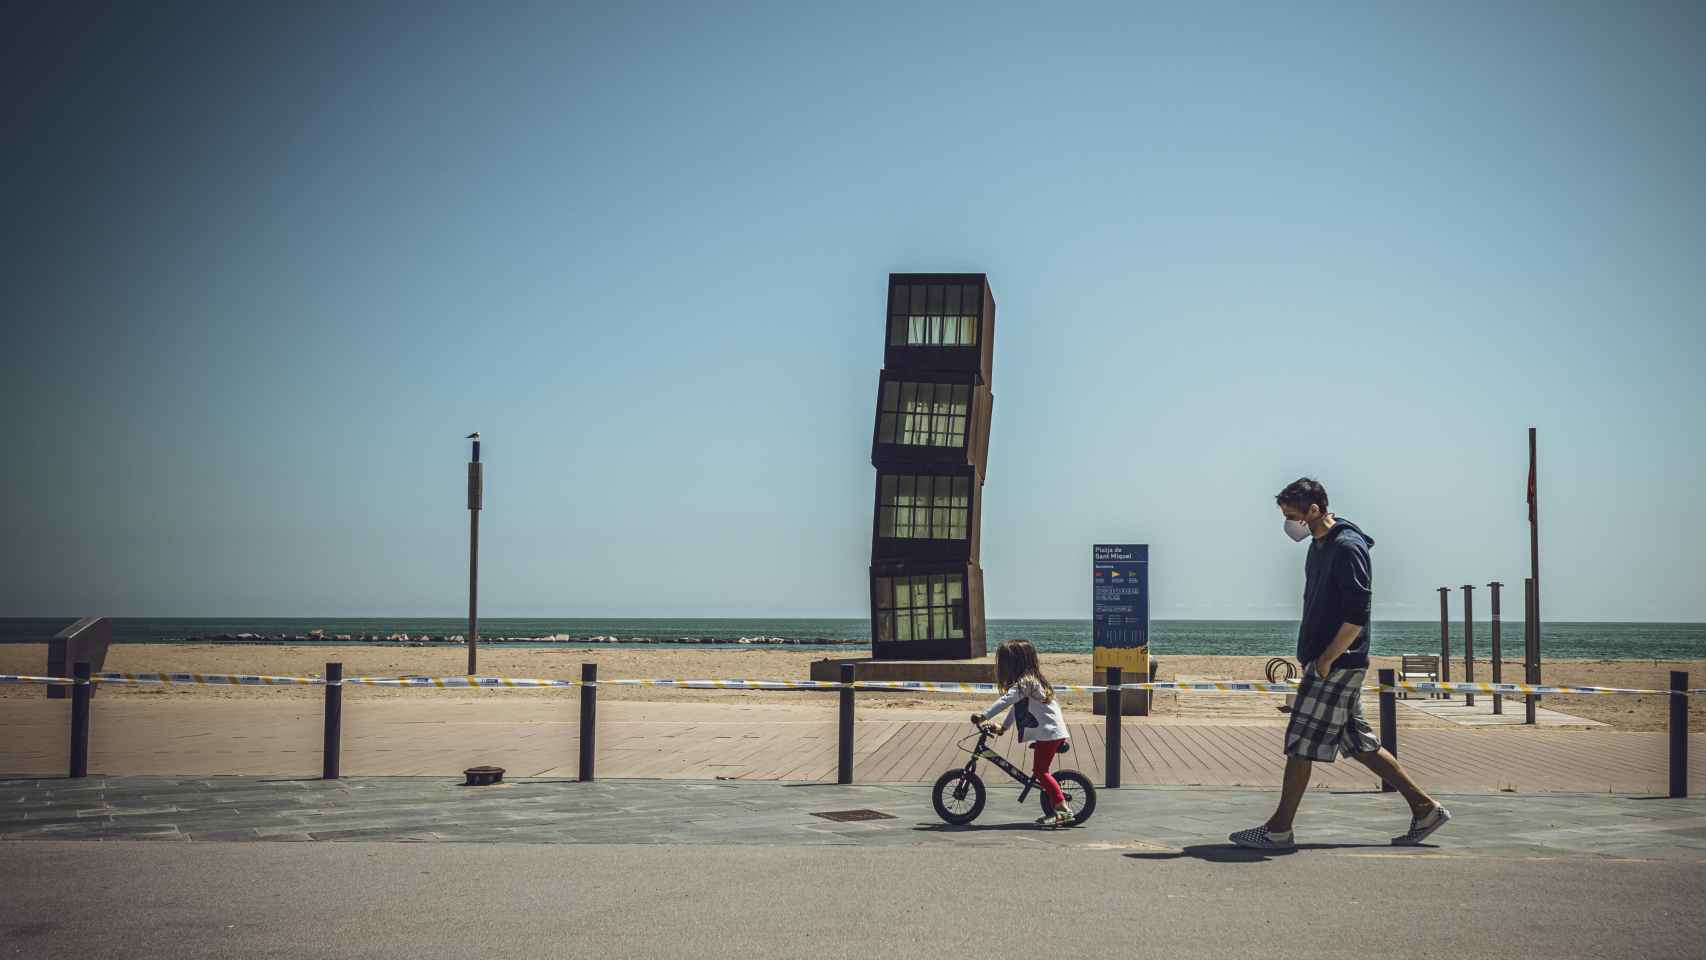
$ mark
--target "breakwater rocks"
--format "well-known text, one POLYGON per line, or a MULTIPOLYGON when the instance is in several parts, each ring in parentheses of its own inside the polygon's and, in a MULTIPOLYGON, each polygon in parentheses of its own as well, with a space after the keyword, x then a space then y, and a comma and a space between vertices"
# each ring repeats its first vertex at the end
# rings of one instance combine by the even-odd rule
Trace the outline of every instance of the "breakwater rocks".
MULTIPOLYGON (((661 637, 639 636, 626 637, 610 635, 582 636, 554 634, 543 636, 494 637, 480 636, 480 644, 552 644, 575 645, 610 644, 775 646, 801 645, 824 646, 868 645, 869 639, 820 638, 793 638, 766 636, 724 637, 661 637)), ((247 633, 185 638, 184 642, 241 645, 331 644, 339 643, 407 646, 466 646, 466 638, 462 635, 395 634, 383 635, 328 635, 320 631, 313 631, 306 635, 266 635, 247 633)))

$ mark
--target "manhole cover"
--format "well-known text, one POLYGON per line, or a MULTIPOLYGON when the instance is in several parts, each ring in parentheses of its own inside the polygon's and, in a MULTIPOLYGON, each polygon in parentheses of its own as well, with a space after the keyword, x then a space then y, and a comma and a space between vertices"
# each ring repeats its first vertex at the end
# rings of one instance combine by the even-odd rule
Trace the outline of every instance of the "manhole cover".
POLYGON ((865 809, 843 811, 817 812, 811 815, 838 822, 849 822, 888 819, 896 819, 892 816, 875 810, 865 809))

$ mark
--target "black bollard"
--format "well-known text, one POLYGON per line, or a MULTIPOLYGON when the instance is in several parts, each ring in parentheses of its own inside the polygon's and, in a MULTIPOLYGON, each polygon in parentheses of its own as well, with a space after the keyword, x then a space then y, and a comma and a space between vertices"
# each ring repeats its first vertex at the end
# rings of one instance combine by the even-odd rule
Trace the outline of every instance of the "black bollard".
POLYGON ((1105 758, 1104 783, 1106 788, 1119 788, 1121 784, 1121 768, 1120 764, 1122 727, 1122 669, 1118 667, 1108 667, 1105 672, 1106 693, 1105 728, 1106 751, 1105 758))
MULTIPOLYGON (((1491 661, 1492 682, 1496 684, 1502 682, 1502 659, 1500 609, 1500 591, 1502 584, 1496 581, 1488 584, 1491 594, 1491 661)), ((1493 694, 1493 715, 1503 715, 1503 695, 1493 694)))
POLYGON ((340 775, 341 741, 342 662, 328 662, 326 666, 325 681, 324 729, 323 746, 323 779, 338 779, 340 775))
MULTIPOLYGON (((1390 668, 1381 668, 1377 674, 1380 686, 1379 703, 1380 708, 1379 723, 1381 746, 1395 758, 1397 754, 1397 735, 1396 696, 1393 689, 1395 681, 1395 671, 1390 668)), ((1396 788, 1390 783, 1382 779, 1382 792, 1395 792, 1396 788)))
MULTIPOLYGON (((1538 628, 1536 613, 1534 582, 1532 578, 1525 578, 1525 614, 1524 618, 1525 640, 1525 683, 1536 685, 1540 683, 1538 628)), ((1536 725, 1536 713, 1538 698, 1531 694, 1525 696, 1525 725, 1536 725)))
POLYGON ((71 735, 69 765, 69 778, 82 778, 87 776, 90 717, 90 704, 92 691, 91 664, 85 660, 74 663, 73 676, 76 681, 72 689, 71 735))
MULTIPOLYGON (((1466 585, 1462 586, 1464 601, 1465 664, 1464 682, 1474 683, 1473 617, 1473 597, 1474 585, 1466 585)), ((1472 707, 1475 703, 1474 693, 1465 693, 1465 704, 1472 707)))
POLYGON ((596 738, 597 663, 583 663, 581 676, 578 777, 579 782, 593 782, 596 738))
POLYGON ((1669 796, 1675 798, 1685 798, 1688 794, 1688 690, 1689 674, 1685 671, 1672 671, 1669 726, 1669 781, 1669 796))
POLYGON ((837 783, 844 784, 853 784, 854 708, 854 690, 852 686, 855 681, 855 664, 845 663, 840 666, 840 682, 842 686, 839 692, 837 783))
MULTIPOLYGON (((1439 680, 1443 683, 1449 683, 1451 674, 1450 668, 1451 652, 1449 633, 1449 612, 1448 601, 1449 587, 1438 587, 1440 606, 1440 631, 1441 635, 1440 671, 1439 680)), ((1441 692, 1441 699, 1451 700, 1450 692, 1441 692)), ((1308 664, 1302 667, 1307 670, 1308 664)))

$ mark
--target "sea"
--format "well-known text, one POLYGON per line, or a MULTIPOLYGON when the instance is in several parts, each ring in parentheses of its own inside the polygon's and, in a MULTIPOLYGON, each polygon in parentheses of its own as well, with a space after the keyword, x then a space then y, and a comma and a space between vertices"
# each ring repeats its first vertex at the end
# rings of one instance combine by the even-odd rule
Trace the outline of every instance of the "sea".
MULTIPOLYGON (((728 640, 757 636, 807 640, 869 642, 869 619, 756 618, 752 619, 492 618, 480 621, 482 639, 507 638, 517 647, 562 647, 566 644, 539 640, 553 635, 716 639, 728 640)), ((303 637, 318 629, 326 636, 446 636, 466 634, 467 620, 454 618, 114 618, 115 643, 180 643, 191 639, 250 634, 264 638, 303 637)), ((1564 659, 1669 660, 1706 659, 1706 623, 1546 622, 1541 631, 1543 657, 1564 659)), ((1155 620, 1150 624, 1151 655, 1184 654, 1260 656, 1293 656, 1297 621, 1213 620, 1155 620)), ((986 621, 989 644, 1017 638, 1030 639, 1041 652, 1088 653, 1092 645, 1091 621, 1066 619, 1010 619, 986 621)), ((1375 653, 1388 655, 1438 653, 1441 645, 1438 621, 1376 621, 1372 627, 1375 653)), ((75 618, 0 618, 0 643, 43 642, 75 618)), ((1501 623, 1503 657, 1522 659, 1522 623, 1508 620, 1501 623)), ((1491 623, 1483 620, 1473 625, 1476 657, 1491 653, 1491 623)), ((1451 647, 1460 657, 1464 640, 1461 620, 1451 625, 1451 647)), ((850 650, 849 646, 803 643, 782 649, 850 650)), ((751 647, 718 647, 724 650, 756 649, 751 647)), ((341 641, 317 641, 331 646, 341 641)))

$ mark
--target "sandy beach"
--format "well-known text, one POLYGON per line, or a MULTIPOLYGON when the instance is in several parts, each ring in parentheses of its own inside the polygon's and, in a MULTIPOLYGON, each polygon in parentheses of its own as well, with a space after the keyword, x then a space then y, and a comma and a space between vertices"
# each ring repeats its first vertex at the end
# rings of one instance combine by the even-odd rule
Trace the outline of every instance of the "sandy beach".
MULTIPOLYGON (((305 676, 322 674, 328 661, 343 662, 345 676, 461 675, 467 657, 463 649, 360 646, 231 646, 156 644, 124 644, 111 647, 105 669, 122 672, 170 671, 305 676)), ((580 647, 560 649, 481 649, 481 673, 512 677, 575 678, 583 662, 597 662, 601 678, 752 679, 807 679, 811 661, 841 655, 777 649, 655 649, 580 647)), ((1559 661, 1545 663, 1545 682, 1658 689, 1668 686, 1670 670, 1689 670, 1695 686, 1706 686, 1706 661, 1559 661)), ((1625 731, 1653 731, 1666 729, 1668 696, 1561 696, 1545 698, 1545 705, 1625 731)), ((226 686, 111 686, 100 694, 129 702, 207 700, 287 702, 322 698, 322 691, 312 687, 237 688, 226 686)), ((696 703, 788 703, 827 696, 810 692, 708 691, 637 687, 607 687, 600 691, 601 700, 696 703)), ((1155 704, 1156 716, 1219 718, 1275 716, 1280 697, 1221 695, 1160 695, 1155 704)), ((1158 679, 1261 679, 1266 658, 1162 654, 1158 679)), ((501 697, 574 698, 574 690, 481 691, 471 690, 414 690, 372 687, 353 690, 345 695, 373 702, 434 700, 457 703, 501 697)), ((861 694, 861 709, 966 711, 983 699, 967 695, 861 694)), ((17 644, 0 647, 0 673, 42 673, 46 662, 45 644, 17 644)), ((1091 682, 1089 654, 1044 654, 1041 661, 1052 678, 1067 682, 1091 682)), ((0 686, 0 698, 43 697, 40 687, 0 686)), ((1690 710, 1690 730, 1706 732, 1706 702, 1690 710)), ((1068 695, 1067 712, 1090 715, 1089 697, 1068 695)), ((1506 661, 1502 672, 1507 681, 1521 678, 1521 662, 1506 661)), ((1491 662, 1477 661, 1476 680, 1491 680, 1491 662)), ((1376 658, 1376 666, 1396 666, 1396 658, 1376 658)))

